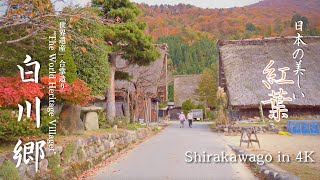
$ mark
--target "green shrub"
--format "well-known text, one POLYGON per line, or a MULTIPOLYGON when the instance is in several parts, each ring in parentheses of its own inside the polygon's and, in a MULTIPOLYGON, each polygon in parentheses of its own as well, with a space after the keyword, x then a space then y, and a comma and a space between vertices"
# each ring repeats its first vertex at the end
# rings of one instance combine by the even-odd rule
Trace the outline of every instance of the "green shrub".
POLYGON ((99 128, 102 129, 106 129, 111 128, 111 124, 109 124, 107 120, 106 113, 105 111, 102 111, 98 112, 98 118, 99 128))
POLYGON ((40 131, 45 134, 48 134, 49 132, 49 128, 50 122, 58 118, 59 117, 53 117, 48 115, 48 113, 47 113, 43 111, 42 110, 41 117, 41 122, 40 131))
POLYGON ((18 122, 18 112, 17 112, 13 110, 9 110, 5 109, 6 110, 0 110, 0 140, 7 141, 13 140, 14 138, 18 136, 37 135, 41 132, 36 128, 36 123, 34 119, 28 118, 24 115, 21 120, 22 121, 18 122))
POLYGON ((212 120, 216 119, 217 115, 217 112, 215 111, 208 111, 206 112, 207 118, 207 119, 212 120))
POLYGON ((182 103, 182 110, 185 115, 190 111, 190 110, 195 108, 195 105, 190 99, 185 101, 182 103))
POLYGON ((115 116, 114 122, 112 126, 115 125, 117 125, 118 128, 127 128, 127 124, 128 125, 130 120, 129 119, 128 117, 122 116, 117 116, 116 118, 115 116))
POLYGON ((19 180, 20 178, 19 173, 17 169, 13 163, 9 161, 4 161, 3 165, 0 168, 0 179, 9 180, 19 180))

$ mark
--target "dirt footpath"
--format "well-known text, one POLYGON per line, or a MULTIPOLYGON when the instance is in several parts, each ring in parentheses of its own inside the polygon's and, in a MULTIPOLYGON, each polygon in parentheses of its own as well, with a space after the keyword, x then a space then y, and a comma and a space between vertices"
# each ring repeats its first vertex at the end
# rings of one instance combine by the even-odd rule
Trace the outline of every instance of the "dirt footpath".
MULTIPOLYGON (((300 135, 286 136, 274 134, 257 134, 260 141, 261 149, 259 149, 258 144, 254 143, 253 144, 254 147, 250 147, 247 151, 257 154, 272 154, 276 162, 277 160, 277 156, 279 151, 284 154, 290 155, 291 161, 290 163, 282 163, 274 162, 277 166, 298 176, 303 180, 305 179, 308 180, 312 179, 316 180, 320 179, 320 136, 304 136, 300 135), (301 163, 297 162, 296 157, 301 150, 301 152, 308 151, 314 151, 314 154, 311 156, 315 163, 301 163)), ((234 145, 239 146, 240 136, 225 136, 227 143, 234 145)), ((241 146, 246 149, 246 143, 241 146)))

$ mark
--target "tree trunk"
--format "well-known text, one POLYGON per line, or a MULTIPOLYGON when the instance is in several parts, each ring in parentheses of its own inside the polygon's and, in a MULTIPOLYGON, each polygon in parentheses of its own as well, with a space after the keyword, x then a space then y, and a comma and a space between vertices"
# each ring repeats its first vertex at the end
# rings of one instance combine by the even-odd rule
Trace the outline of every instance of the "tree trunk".
POLYGON ((111 54, 109 58, 110 68, 109 86, 108 90, 107 88, 106 101, 107 104, 106 109, 106 114, 108 122, 111 124, 114 122, 114 119, 116 115, 115 100, 115 79, 116 61, 116 54, 111 54))
POLYGON ((134 121, 139 121, 139 114, 140 110, 139 112, 141 106, 140 105, 141 102, 139 102, 139 93, 137 88, 134 95, 134 108, 135 106, 134 113, 134 121))

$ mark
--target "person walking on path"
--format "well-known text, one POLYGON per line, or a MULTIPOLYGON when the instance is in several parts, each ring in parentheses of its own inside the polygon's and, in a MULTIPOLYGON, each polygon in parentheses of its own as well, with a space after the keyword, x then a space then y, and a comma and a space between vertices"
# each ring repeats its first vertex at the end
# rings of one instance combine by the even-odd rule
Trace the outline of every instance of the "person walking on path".
POLYGON ((189 127, 192 128, 193 114, 190 110, 188 114, 187 113, 187 118, 189 123, 189 127))
POLYGON ((180 126, 180 128, 183 128, 184 126, 184 122, 186 119, 186 118, 183 112, 181 112, 179 116, 180 126))

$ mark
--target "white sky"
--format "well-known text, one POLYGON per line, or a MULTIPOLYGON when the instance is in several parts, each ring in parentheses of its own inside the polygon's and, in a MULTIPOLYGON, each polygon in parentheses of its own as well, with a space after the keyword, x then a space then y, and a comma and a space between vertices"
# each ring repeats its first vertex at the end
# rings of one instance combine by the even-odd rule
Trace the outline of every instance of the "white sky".
POLYGON ((164 4, 168 4, 173 5, 181 3, 184 4, 190 4, 198 7, 207 8, 222 8, 239 7, 244 6, 255 3, 261 1, 259 0, 130 0, 134 2, 142 3, 142 2, 147 4, 154 5, 159 4, 157 5, 164 4))
MULTIPOLYGON (((130 0, 133 2, 141 3, 145 3, 151 5, 155 5, 166 4, 175 5, 180 3, 187 4, 196 5, 194 6, 205 8, 222 8, 239 7, 248 5, 253 4, 260 1, 261 0, 130 0)), ((85 6, 88 1, 89 0, 65 0, 65 2, 69 2, 73 4, 73 5, 80 4, 81 6, 85 6)), ((56 7, 60 7, 62 5, 60 4, 56 4, 56 7)))
MULTIPOLYGON (((194 6, 205 8, 222 8, 239 7, 244 6, 255 3, 261 1, 259 0, 130 0, 133 2, 141 3, 145 3, 151 5, 155 5, 166 4, 175 5, 180 3, 187 4, 196 5, 194 6)), ((76 5, 85 6, 86 4, 89 0, 64 0, 69 4, 76 5)), ((0 0, 0 15, 4 15, 6 8, 5 4, 5 0, 0 0)), ((55 6, 56 10, 60 10, 66 5, 60 2, 56 3, 55 2, 55 6)), ((57 0, 52 0, 53 2, 57 0)))

